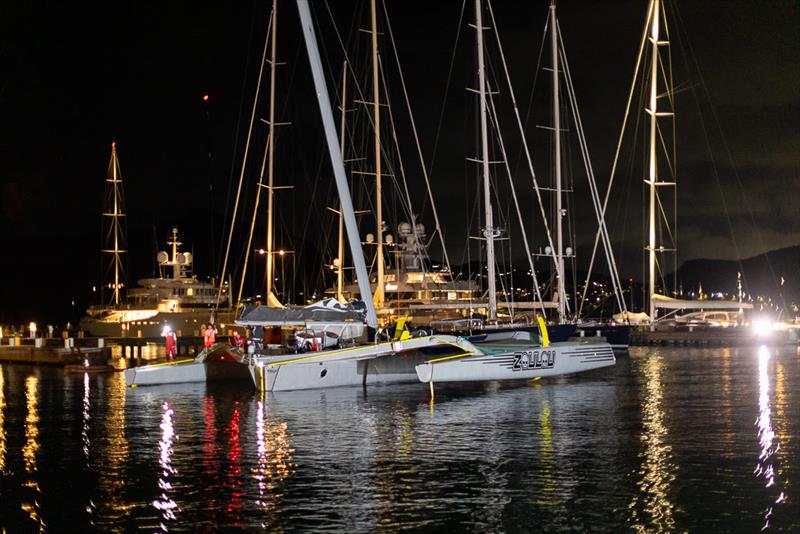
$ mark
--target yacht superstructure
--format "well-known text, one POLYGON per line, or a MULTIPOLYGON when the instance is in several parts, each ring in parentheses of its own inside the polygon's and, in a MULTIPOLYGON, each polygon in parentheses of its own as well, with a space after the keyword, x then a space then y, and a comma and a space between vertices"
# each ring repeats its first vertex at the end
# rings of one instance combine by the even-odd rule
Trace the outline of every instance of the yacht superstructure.
POLYGON ((167 326, 179 335, 199 335, 203 325, 212 321, 220 325, 233 323, 235 316, 227 286, 222 286, 222 292, 216 283, 199 280, 192 272, 193 258, 191 252, 181 252, 177 228, 173 228, 168 243, 171 252, 161 251, 157 255, 160 276, 137 280, 138 287, 129 289, 125 297, 117 304, 90 307, 86 315, 80 322, 80 329, 94 336, 105 337, 159 337, 167 326))

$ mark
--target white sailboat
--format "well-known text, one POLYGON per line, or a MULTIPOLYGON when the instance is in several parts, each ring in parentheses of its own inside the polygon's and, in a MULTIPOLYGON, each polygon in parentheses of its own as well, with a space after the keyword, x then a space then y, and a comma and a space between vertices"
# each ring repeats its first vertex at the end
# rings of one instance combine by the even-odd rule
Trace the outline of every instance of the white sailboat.
MULTIPOLYGON (((670 41, 664 4, 663 0, 649 0, 647 14, 623 121, 612 166, 610 179, 602 209, 605 211, 613 182, 637 86, 646 87, 646 93, 642 95, 643 111, 647 116, 646 129, 646 153, 647 169, 643 179, 647 200, 646 211, 647 219, 645 241, 647 268, 646 288, 649 311, 647 319, 651 330, 655 330, 658 321, 668 317, 680 310, 703 310, 752 309, 752 304, 743 302, 706 300, 699 301, 670 297, 664 294, 667 290, 665 271, 666 258, 671 255, 673 272, 676 272, 677 245, 676 230, 677 213, 669 206, 677 206, 677 178, 674 158, 676 147, 670 145, 674 140, 674 99, 675 95, 670 54, 661 52, 670 48, 670 41), (666 312, 659 318, 659 310, 666 312)), ((595 241, 595 251, 600 237, 599 231, 595 241)))
MULTIPOLYGON (((445 355, 430 359, 416 366, 417 377, 422 382, 430 383, 432 389, 434 382, 466 382, 500 380, 523 380, 537 377, 576 373, 613 365, 615 361, 612 347, 603 340, 588 339, 550 344, 543 318, 538 317, 540 343, 535 343, 528 332, 513 333, 504 339, 492 338, 491 334, 482 341, 469 344, 463 354, 445 355)), ((487 115, 490 112, 485 75, 483 33, 487 28, 483 26, 483 8, 481 0, 475 0, 475 23, 478 70, 478 89, 481 123, 481 161, 483 174, 485 218, 484 236, 486 240, 490 318, 497 319, 496 287, 494 281, 494 239, 497 233, 493 223, 490 188, 487 115)), ((559 237, 556 258, 556 269, 563 281, 563 266, 562 243, 559 237)), ((564 312, 564 299, 560 298, 560 318, 564 312)), ((554 68, 558 65, 554 41, 554 68)), ((551 14, 555 26, 555 11, 553 4, 551 14)), ((559 286, 559 294, 564 294, 563 285, 559 286)), ((557 104, 558 96, 557 90, 554 96, 557 104)), ((557 117, 554 127, 559 128, 557 117)))

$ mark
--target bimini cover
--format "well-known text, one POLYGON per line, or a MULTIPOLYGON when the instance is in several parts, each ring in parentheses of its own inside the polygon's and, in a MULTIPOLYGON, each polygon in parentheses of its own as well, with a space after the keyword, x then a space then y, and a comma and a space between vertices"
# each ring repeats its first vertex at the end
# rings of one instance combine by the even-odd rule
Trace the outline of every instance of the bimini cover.
POLYGON ((652 298, 657 308, 678 310, 683 309, 712 310, 726 310, 753 309, 752 303, 744 303, 732 301, 718 300, 696 300, 676 299, 655 293, 652 298))
POLYGON ((650 318, 646 313, 642 312, 635 313, 633 312, 623 312, 612 315, 613 320, 619 323, 624 323, 626 322, 631 325, 638 325, 643 324, 649 322, 650 318))
POLYGON ((251 305, 245 307, 240 317, 236 320, 236 324, 243 326, 268 326, 291 325, 304 325, 310 322, 323 322, 327 323, 342 322, 356 322, 363 323, 366 318, 366 305, 358 300, 347 304, 342 304, 332 297, 304 307, 292 307, 276 308, 260 305, 251 305))

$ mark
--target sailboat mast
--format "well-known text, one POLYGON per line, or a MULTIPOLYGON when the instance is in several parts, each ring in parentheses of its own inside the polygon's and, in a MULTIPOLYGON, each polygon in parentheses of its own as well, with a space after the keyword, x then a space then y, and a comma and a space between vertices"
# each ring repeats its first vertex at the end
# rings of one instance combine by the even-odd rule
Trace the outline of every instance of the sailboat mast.
POLYGON ((377 286, 374 296, 375 305, 379 308, 384 305, 384 272, 383 239, 382 196, 381 151, 380 122, 379 66, 376 0, 371 0, 371 21, 372 55, 373 91, 373 104, 374 138, 376 192, 377 246, 376 260, 377 266, 377 286))
POLYGON ((655 315, 655 302, 653 298, 656 293, 655 283, 656 255, 656 215, 657 147, 657 88, 659 56, 658 48, 659 44, 659 14, 660 0, 652 0, 650 37, 651 45, 651 66, 649 96, 650 132, 649 139, 649 170, 647 182, 649 186, 649 217, 648 240, 648 273, 649 307, 652 331, 654 329, 655 315))
POLYGON ((475 0, 478 67, 479 97, 481 133, 481 154, 484 196, 484 212, 485 222, 484 235, 486 243, 488 288, 488 311, 489 319, 493 321, 497 319, 494 236, 493 214, 492 210, 490 182, 487 115, 486 88, 484 57, 483 29, 482 20, 482 5, 481 0, 475 0))
POLYGON ((119 247, 120 243, 120 231, 119 218, 122 216, 120 202, 119 185, 120 181, 118 170, 119 167, 114 140, 112 143, 112 160, 111 165, 112 169, 113 199, 113 210, 112 214, 114 233, 114 286, 113 297, 114 305, 119 305, 120 301, 120 251, 119 247))
POLYGON ((357 223, 338 141, 337 134, 326 83, 309 7, 307 0, 297 0, 302 29, 314 81, 327 143, 341 204, 341 211, 343 215, 360 294, 366 305, 367 311, 367 324, 373 328, 377 328, 377 318, 373 301, 369 298, 370 292, 369 276, 367 272, 358 232, 357 223))
MULTIPOLYGON (((337 256, 338 260, 337 273, 337 299, 341 302, 345 301, 343 292, 344 280, 344 219, 342 210, 340 204, 339 208, 338 227, 338 245, 337 256)), ((347 84, 347 61, 343 61, 342 78, 341 101, 340 108, 341 112, 340 125, 340 150, 343 160, 345 153, 345 146, 346 106, 347 102, 346 98, 347 84)))
POLYGON ((552 62, 552 89, 553 111, 554 146, 555 182, 556 208, 556 249, 555 253, 558 300, 558 308, 559 322, 563 323, 566 319, 565 309, 566 305, 566 286, 563 249, 563 218, 562 195, 561 154, 560 101, 559 88, 559 63, 556 8, 555 0, 551 0, 550 7, 551 46, 552 62))
POLYGON ((270 102, 269 106, 268 161, 267 208, 266 263, 266 302, 270 302, 273 291, 274 271, 273 244, 273 205, 274 183, 275 109, 276 67, 277 17, 277 0, 273 0, 272 7, 272 21, 270 67, 270 102))

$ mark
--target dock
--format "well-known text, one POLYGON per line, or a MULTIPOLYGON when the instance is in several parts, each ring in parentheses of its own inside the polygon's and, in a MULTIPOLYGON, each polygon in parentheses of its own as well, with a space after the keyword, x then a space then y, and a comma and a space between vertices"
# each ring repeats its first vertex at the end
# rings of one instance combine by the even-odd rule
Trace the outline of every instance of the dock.
MULTIPOLYGON (((38 338, 34 339, 15 336, 0 339, 0 362, 23 363, 39 365, 49 365, 64 366, 87 360, 105 363, 116 356, 129 361, 134 365, 141 365, 143 359, 147 356, 145 348, 149 347, 164 348, 164 337, 152 337, 98 338, 94 337, 60 338, 38 338)), ((203 336, 185 336, 178 339, 177 350, 178 356, 193 357, 203 349, 203 336)), ((229 341, 228 336, 217 336, 217 342, 229 341)))
POLYGON ((768 345, 798 345, 798 330, 776 330, 760 335, 749 328, 694 328, 696 329, 651 331, 645 329, 633 330, 630 335, 630 346, 678 346, 701 347, 730 347, 768 345))

